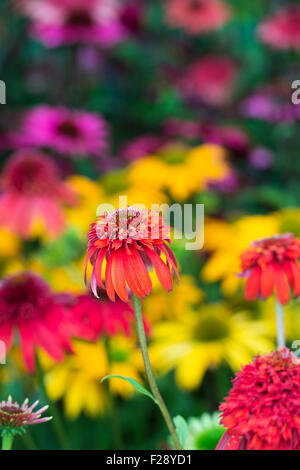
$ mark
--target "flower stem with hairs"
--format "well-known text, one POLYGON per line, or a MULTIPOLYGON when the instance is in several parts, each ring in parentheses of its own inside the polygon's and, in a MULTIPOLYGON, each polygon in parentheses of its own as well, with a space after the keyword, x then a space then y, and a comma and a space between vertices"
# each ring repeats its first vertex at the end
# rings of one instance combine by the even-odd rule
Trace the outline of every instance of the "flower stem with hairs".
POLYGON ((159 391, 152 369, 148 353, 146 335, 145 333, 142 315, 141 302, 139 298, 134 294, 132 292, 132 296, 137 332, 140 346, 143 358, 145 369, 146 374, 149 384, 150 388, 155 399, 160 409, 162 414, 170 433, 176 449, 181 451, 182 447, 179 440, 179 439, 175 430, 174 424, 164 401, 159 391))

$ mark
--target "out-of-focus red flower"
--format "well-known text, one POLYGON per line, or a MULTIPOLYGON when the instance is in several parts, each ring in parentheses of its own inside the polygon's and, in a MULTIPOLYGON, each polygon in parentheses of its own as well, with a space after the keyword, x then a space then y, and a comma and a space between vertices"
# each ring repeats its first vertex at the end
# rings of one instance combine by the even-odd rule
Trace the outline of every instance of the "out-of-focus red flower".
POLYGON ((109 46, 113 45, 126 37, 126 30, 120 20, 121 9, 122 5, 118 0, 20 0, 19 2, 21 11, 32 20, 31 30, 33 37, 45 44, 48 47, 56 47, 63 44, 80 43, 95 43, 104 46, 109 46))
POLYGON ((293 234, 286 233, 269 238, 258 240, 253 242, 251 247, 244 252, 241 256, 242 276, 248 278, 245 290, 245 296, 247 300, 253 300, 258 297, 265 299, 272 295, 274 289, 279 302, 283 304, 287 303, 290 299, 291 289, 296 297, 300 294, 300 269, 298 261, 300 258, 300 239, 295 238, 293 234))
POLYGON ((174 286, 171 272, 172 268, 179 278, 175 256, 168 245, 169 239, 169 228, 165 226, 161 216, 157 213, 132 207, 117 210, 112 213, 107 213, 99 217, 96 223, 92 224, 88 236, 89 241, 87 254, 86 267, 90 261, 93 267, 91 278, 91 288, 95 296, 97 296, 97 285, 106 290, 108 297, 115 302, 115 293, 125 302, 129 301, 127 287, 140 299, 146 296, 152 291, 152 284, 147 267, 154 267, 159 280, 164 288, 169 291, 174 286), (102 268, 105 257, 107 262, 105 272, 105 288, 102 280, 102 268), (166 263, 161 257, 162 253, 166 257, 166 263))
POLYGON ((237 68, 235 64, 230 58, 212 55, 202 58, 191 64, 179 82, 179 88, 182 94, 190 98, 198 99, 210 105, 219 106, 226 104, 230 99, 234 83, 237 73, 237 68))
POLYGON ((221 407, 222 416, 221 422, 227 430, 217 446, 217 450, 300 450, 300 360, 290 351, 286 348, 282 348, 278 351, 256 357, 253 362, 245 366, 236 376, 233 382, 233 386, 221 407))
POLYGON ((5 164, 1 181, 2 193, 0 196, 0 224, 9 227, 12 231, 17 233, 24 237, 29 235, 32 227, 37 220, 42 220, 46 228, 50 234, 55 235, 61 232, 64 226, 64 217, 62 209, 63 204, 67 204, 71 205, 76 204, 77 197, 59 177, 56 167, 50 158, 45 154, 36 150, 29 149, 16 152, 5 164))
POLYGON ((230 8, 225 3, 220 0, 167 0, 166 11, 166 21, 171 26, 182 28, 191 34, 201 34, 221 28, 229 19, 231 15, 230 8))
POLYGON ((2 280, 0 286, 0 340, 4 341, 8 352, 13 342, 13 335, 14 331, 18 332, 23 360, 28 371, 33 372, 35 368, 35 350, 37 346, 45 351, 57 362, 63 360, 66 350, 71 352, 71 337, 79 333, 82 326, 65 308, 57 299, 43 279, 31 272, 24 272, 8 277, 2 280))
POLYGON ((52 417, 41 417, 42 414, 48 409, 48 405, 45 406, 34 411, 39 402, 37 399, 32 405, 28 406, 29 399, 25 399, 25 400, 21 406, 17 402, 13 402, 11 396, 9 396, 7 401, 0 401, 0 427, 11 430, 22 427, 22 428, 26 426, 46 422, 52 419, 52 417))
MULTIPOLYGON (((134 311, 130 305, 117 299, 114 303, 107 299, 106 294, 104 298, 99 300, 89 295, 83 295, 76 298, 72 307, 72 314, 79 322, 84 324, 90 331, 90 334, 86 336, 86 339, 93 341, 97 339, 102 334, 109 336, 114 336, 121 333, 129 337, 132 333, 132 329, 134 325, 134 311)), ((148 322, 144 319, 144 325, 147 332, 149 335, 150 329, 148 322)))
POLYGON ((258 34, 261 40, 275 49, 281 49, 283 50, 292 48, 295 49, 300 49, 300 30, 299 26, 300 22, 300 8, 299 4, 294 6, 289 6, 278 11, 272 16, 264 21, 258 28, 258 34))
POLYGON ((99 114, 82 111, 68 109, 64 107, 52 107, 45 105, 41 105, 28 111, 24 116, 19 131, 12 138, 16 146, 30 146, 50 148, 60 153, 68 155, 73 157, 100 156, 104 153, 107 147, 108 129, 105 121, 99 114))

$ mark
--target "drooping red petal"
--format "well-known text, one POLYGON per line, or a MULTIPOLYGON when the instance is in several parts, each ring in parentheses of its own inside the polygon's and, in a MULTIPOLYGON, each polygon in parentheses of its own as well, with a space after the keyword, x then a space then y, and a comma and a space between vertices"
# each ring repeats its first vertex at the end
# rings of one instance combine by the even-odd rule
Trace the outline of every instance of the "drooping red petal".
MULTIPOLYGON (((123 261, 126 279, 126 281, 130 289, 137 297, 142 298, 145 296, 144 292, 141 287, 138 281, 137 275, 135 270, 132 266, 130 262, 130 256, 133 256, 128 254, 126 249, 123 250, 123 261)), ((126 244, 125 247, 127 246, 126 244)))
POLYGON ((114 288, 117 294, 124 302, 128 302, 128 293, 126 288, 124 268, 123 259, 123 255, 121 248, 117 250, 112 254, 112 267, 111 271, 112 281, 114 288))
POLYGON ((168 267, 162 260, 156 252, 145 247, 145 251, 147 255, 151 261, 154 267, 159 280, 164 288, 168 291, 172 289, 173 285, 173 281, 171 273, 169 268, 168 267))
POLYGON ((172 251, 169 247, 168 245, 164 244, 161 246, 161 250, 165 255, 167 260, 172 267, 177 277, 177 278, 179 282, 180 278, 177 267, 177 263, 172 251))
POLYGON ((88 276, 86 276, 88 264, 91 258, 96 251, 94 247, 93 247, 89 249, 87 253, 85 264, 84 277, 84 281, 86 285, 86 277, 88 276))
POLYGON ((109 298, 113 301, 115 301, 115 291, 113 286, 111 270, 112 268, 112 258, 110 255, 107 260, 107 262, 105 274, 105 280, 106 290, 109 298))
POLYGON ((275 289, 276 295, 280 303, 283 304, 287 303, 290 299, 290 290, 288 280, 286 275, 283 269, 280 265, 279 263, 274 263, 274 269, 275 289))
POLYGON ((300 269, 297 263, 293 260, 285 260, 284 265, 284 269, 288 277, 288 279, 292 278, 291 279, 290 283, 296 296, 300 295, 300 269))
POLYGON ((274 270, 271 262, 262 269, 261 278, 261 294, 263 298, 267 298, 272 294, 274 286, 274 270))
POLYGON ((257 298, 260 292, 260 285, 262 269, 258 266, 254 266, 254 267, 251 271, 246 284, 245 291, 245 296, 246 300, 251 301, 257 298))
POLYGON ((98 255, 96 259, 95 266, 95 275, 97 283, 104 289, 104 285, 102 279, 102 267, 104 259, 108 249, 109 248, 105 247, 100 250, 98 255))
POLYGON ((25 325, 20 325, 19 327, 20 339, 20 343, 22 354, 26 368, 30 373, 34 372, 35 368, 35 352, 34 347, 35 345, 33 337, 32 328, 31 326, 30 328, 25 325))

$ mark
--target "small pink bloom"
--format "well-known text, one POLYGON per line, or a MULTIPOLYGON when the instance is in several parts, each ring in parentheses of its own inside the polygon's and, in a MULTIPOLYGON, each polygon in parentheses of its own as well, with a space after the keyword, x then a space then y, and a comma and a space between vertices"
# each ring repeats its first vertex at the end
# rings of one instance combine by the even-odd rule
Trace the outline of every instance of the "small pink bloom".
POLYGON ((299 4, 294 6, 288 6, 277 11, 274 15, 262 22, 258 29, 258 34, 261 40, 275 49, 283 50, 290 49, 300 49, 300 8, 299 4))
POLYGON ((25 113, 19 132, 14 137, 15 144, 50 148, 60 153, 68 155, 72 157, 85 157, 89 155, 98 157, 104 154, 107 147, 107 142, 108 132, 106 123, 99 114, 68 109, 64 107, 52 107, 45 105, 41 105, 25 113))
POLYGON ((231 15, 230 8, 225 3, 220 0, 167 0, 166 13, 166 21, 170 26, 182 28, 191 34, 203 34, 221 28, 229 19, 231 15))
POLYGON ((25 426, 30 425, 46 422, 52 419, 52 417, 41 417, 42 414, 48 409, 48 405, 45 406, 34 411, 39 402, 40 401, 36 401, 30 406, 28 406, 29 399, 25 399, 25 400, 21 406, 17 402, 13 402, 12 398, 13 397, 9 396, 7 401, 0 401, 0 427, 14 429, 25 426))
POLYGON ((125 143, 122 148, 120 152, 124 159, 131 161, 136 160, 155 153, 157 151, 162 147, 166 140, 158 136, 150 134, 145 134, 125 143))
POLYGON ((2 193, 0 196, 0 225, 6 226, 23 237, 28 237, 33 226, 37 220, 42 220, 46 228, 51 235, 56 235, 62 231, 64 227, 64 215, 62 209, 63 205, 67 204, 71 205, 76 204, 76 196, 59 177, 56 167, 50 158, 45 154, 39 151, 29 149, 16 152, 11 156, 4 166, 1 181, 2 193))
POLYGON ((56 47, 63 44, 80 43, 93 43, 100 44, 105 47, 113 45, 126 37, 126 30, 120 21, 121 7, 119 0, 23 0, 21 3, 21 8, 24 14, 32 20, 31 28, 31 32, 34 38, 38 39, 48 47, 56 47))
POLYGON ((224 105, 229 101, 237 72, 236 66, 230 58, 219 56, 208 56, 198 60, 191 65, 185 73, 180 81, 179 86, 182 94, 189 98, 198 99, 209 105, 218 106, 224 105))

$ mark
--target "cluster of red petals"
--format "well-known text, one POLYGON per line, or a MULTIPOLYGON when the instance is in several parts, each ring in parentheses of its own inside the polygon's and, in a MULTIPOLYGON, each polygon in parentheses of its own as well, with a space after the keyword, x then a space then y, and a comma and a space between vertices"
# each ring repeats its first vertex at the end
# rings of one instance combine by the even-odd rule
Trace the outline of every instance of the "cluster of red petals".
POLYGON ((300 450, 300 360, 287 348, 281 348, 280 350, 266 355, 256 357, 253 362, 247 365, 238 373, 233 381, 233 386, 228 396, 220 407, 222 414, 222 423, 227 430, 217 446, 217 450, 300 450))
POLYGON ((166 234, 169 230, 163 223, 162 217, 157 213, 132 207, 124 208, 110 214, 106 213, 98 218, 97 222, 92 224, 88 236, 88 247, 86 263, 86 269, 90 261, 92 265, 91 286, 94 295, 98 297, 97 286, 105 289, 109 298, 114 302, 116 293, 124 303, 128 301, 128 287, 134 294, 140 298, 147 296, 152 291, 152 283, 147 268, 154 268, 159 280, 164 288, 168 291, 173 288, 172 268, 178 276, 177 263, 174 255, 168 244, 169 240, 166 234), (107 262, 105 272, 105 287, 102 280, 102 268, 105 257, 107 262), (161 257, 162 253, 166 257, 166 263, 161 257))
MULTIPOLYGON (((103 301, 99 302, 94 296, 88 295, 81 295, 75 299, 71 307, 73 317, 81 324, 85 325, 86 329, 85 339, 92 341, 96 340, 101 335, 114 336, 121 333, 127 336, 131 336, 134 323, 134 311, 130 305, 118 299, 114 302, 112 302, 105 296, 103 301)), ((149 326, 145 319, 144 324, 147 333, 149 333, 149 326)), ((80 336, 83 337, 83 333, 82 330, 80 336)))
POLYGON ((258 30, 258 34, 261 40, 276 49, 288 49, 292 48, 296 49, 300 49, 300 30, 299 26, 300 22, 300 5, 294 5, 282 9, 266 20, 261 24, 258 30))
POLYGON ((21 351, 25 365, 28 371, 33 372, 35 368, 35 350, 37 346, 47 352, 52 359, 58 362, 64 359, 66 351, 72 352, 71 341, 72 336, 87 337, 88 330, 84 323, 79 321, 59 298, 50 289, 43 279, 31 272, 24 272, 9 277, 2 280, 0 286, 0 340, 4 342, 8 352, 13 342, 13 334, 16 330, 19 336, 21 351))
POLYGON ((253 300, 258 297, 267 298, 273 293, 274 287, 276 296, 281 304, 286 304, 290 299, 292 289, 294 296, 300 295, 300 268, 298 262, 300 258, 300 239, 296 238, 291 234, 283 234, 271 238, 263 239, 253 242, 251 247, 244 252, 241 256, 242 271, 242 276, 248 277, 245 292, 245 296, 247 300, 253 300))
POLYGON ((0 224, 7 226, 13 231, 24 237, 28 236, 33 223, 37 219, 41 218, 49 232, 54 235, 59 233, 64 228, 64 217, 62 208, 63 204, 68 204, 72 205, 76 203, 76 196, 59 177, 56 166, 46 154, 36 150, 29 149, 19 151, 10 158, 4 166, 1 184, 3 192, 0 197, 0 224))

